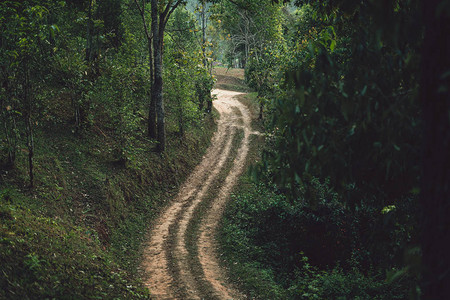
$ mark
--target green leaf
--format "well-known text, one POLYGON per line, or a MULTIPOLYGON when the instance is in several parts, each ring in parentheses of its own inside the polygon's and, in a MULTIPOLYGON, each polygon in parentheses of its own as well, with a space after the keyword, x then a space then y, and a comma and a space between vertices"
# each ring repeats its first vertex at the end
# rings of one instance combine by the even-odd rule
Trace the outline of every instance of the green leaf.
POLYGON ((420 194, 420 188, 418 187, 413 187, 415 188, 411 189, 410 193, 414 195, 416 195, 420 194))
POLYGON ((404 276, 408 272, 409 268, 408 266, 400 270, 394 270, 396 269, 387 272, 386 277, 386 282, 390 284, 391 283, 399 279, 404 276))
POLYGON ((381 214, 386 214, 392 211, 396 210, 396 206, 394 205, 390 205, 385 207, 381 210, 381 214))
POLYGON ((366 84, 361 92, 361 94, 363 97, 366 93, 367 89, 367 85, 366 84))
POLYGON ((332 40, 330 45, 330 49, 332 53, 333 52, 336 46, 336 40, 332 40))

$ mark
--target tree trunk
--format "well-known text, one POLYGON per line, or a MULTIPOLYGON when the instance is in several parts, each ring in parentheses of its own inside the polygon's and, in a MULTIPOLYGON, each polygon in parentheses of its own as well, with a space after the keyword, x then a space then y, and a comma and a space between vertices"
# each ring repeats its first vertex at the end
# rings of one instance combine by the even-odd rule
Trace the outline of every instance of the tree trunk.
POLYGON ((92 11, 92 0, 89 0, 88 14, 87 27, 86 46, 86 58, 85 56, 86 61, 90 64, 92 62, 93 58, 93 31, 92 11))
POLYGON ((17 131, 14 117, 10 114, 8 113, 4 118, 4 123, 5 137, 8 149, 7 148, 8 154, 8 161, 7 163, 8 167, 13 168, 15 163, 16 154, 17 142, 17 131), (11 126, 10 129, 7 125, 8 121, 8 118, 11 122, 11 126), (10 135, 11 132, 11 137, 10 135))
POLYGON ((450 246, 448 242, 450 238, 450 191, 449 187, 450 179, 450 133, 449 118, 450 108, 449 75, 445 76, 450 68, 450 18, 443 9, 439 15, 438 7, 441 2, 437 0, 422 1, 424 11, 425 31, 425 39, 423 45, 422 59, 421 98, 423 108, 424 128, 424 141, 423 145, 421 202, 422 220, 422 285, 423 299, 442 299, 450 294, 450 266, 449 262, 450 246))
MULTIPOLYGON (((81 126, 80 105, 79 103, 73 94, 72 93, 71 98, 72 106, 74 110, 75 126, 75 132, 78 133, 79 133, 81 126)), ((72 86, 72 90, 75 90, 75 88, 76 87, 72 86)))
POLYGON ((29 178, 30 188, 34 187, 33 159, 34 151, 33 127, 31 113, 32 115, 32 91, 30 79, 30 72, 26 63, 24 65, 24 83, 25 81, 24 88, 24 102, 26 106, 25 120, 26 126, 27 144, 28 152, 29 178))
POLYGON ((163 83, 162 76, 162 41, 164 27, 163 26, 164 20, 160 19, 158 25, 158 11, 157 0, 152 0, 151 3, 152 27, 154 59, 154 80, 152 92, 152 99, 154 99, 156 105, 157 123, 157 138, 158 144, 157 148, 158 152, 165 152, 165 121, 163 100, 162 87, 163 83))
POLYGON ((262 99, 260 103, 259 116, 259 120, 263 120, 264 104, 262 101, 262 99))
POLYGON ((184 123, 183 112, 182 101, 184 100, 180 99, 177 99, 178 105, 179 105, 178 110, 178 114, 179 132, 179 136, 184 137, 185 132, 184 123))
POLYGON ((207 101, 208 101, 207 104, 207 111, 209 114, 212 110, 212 100, 210 96, 207 101))
POLYGON ((152 45, 153 41, 153 37, 152 36, 154 33, 152 28, 155 28, 156 32, 157 32, 156 28, 157 20, 154 15, 152 9, 152 19, 150 31, 149 30, 145 16, 145 2, 147 1, 142 0, 142 8, 139 3, 138 0, 134 0, 137 8, 141 16, 144 30, 147 39, 148 53, 148 61, 150 73, 149 75, 150 87, 149 100, 148 127, 148 136, 153 139, 157 139, 156 114, 156 102, 154 96, 153 98, 154 92, 153 90, 154 86, 154 66, 153 49, 152 45))
POLYGON ((206 69, 207 65, 206 52, 206 15, 205 6, 206 4, 203 0, 202 5, 201 15, 202 23, 202 49, 203 61, 203 65, 206 69))
POLYGON ((152 40, 149 36, 148 39, 148 44, 150 75, 150 99, 149 104, 148 127, 148 134, 150 138, 155 139, 156 139, 157 135, 156 120, 156 102, 154 97, 153 96, 154 78, 153 57, 152 44, 152 40))
POLYGON ((17 130, 14 113, 11 111, 12 107, 6 106, 6 99, 11 99, 11 91, 9 81, 10 80, 5 66, 1 66, 2 86, 5 92, 4 94, 0 96, 0 108, 3 112, 0 116, 0 120, 3 122, 6 142, 8 149, 7 148, 8 156, 8 167, 13 168, 15 163, 17 144, 17 130))
POLYGON ((34 147, 34 143, 32 125, 31 117, 30 115, 26 117, 27 133, 27 142, 28 154, 29 174, 29 178, 30 188, 34 188, 34 178, 33 165, 34 147))

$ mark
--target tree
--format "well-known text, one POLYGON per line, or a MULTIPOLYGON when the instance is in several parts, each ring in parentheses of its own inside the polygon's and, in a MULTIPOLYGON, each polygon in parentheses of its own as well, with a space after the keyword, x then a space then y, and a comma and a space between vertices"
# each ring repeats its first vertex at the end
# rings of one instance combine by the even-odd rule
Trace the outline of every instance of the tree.
MULTIPOLYGON (((394 2, 364 1, 297 1, 308 4, 299 8, 296 14, 297 21, 290 26, 288 49, 273 65, 281 66, 281 80, 275 80, 272 86, 280 85, 277 94, 269 96, 272 100, 268 111, 271 133, 267 150, 263 159, 269 177, 287 194, 293 206, 302 202, 318 216, 324 216, 324 212, 320 211, 313 182, 318 178, 325 181, 339 196, 339 202, 346 211, 345 216, 353 218, 351 227, 358 228, 348 244, 349 253, 357 258, 361 270, 367 270, 370 265, 377 265, 378 270, 404 267, 403 254, 407 249, 409 243, 414 243, 417 236, 417 208, 420 168, 421 117, 416 95, 419 87, 419 51, 422 41, 422 35, 413 33, 422 31, 417 1, 394 2), (382 212, 391 206, 397 209, 391 215, 402 228, 402 233, 386 222, 382 212), (364 230, 372 233, 363 237, 358 233, 364 230)), ((404 271, 405 278, 411 278, 408 284, 400 283, 404 291, 414 284, 414 272, 404 271)), ((254 73, 259 63, 247 63, 246 72, 254 73)), ((258 73, 248 76, 258 85, 258 73)), ((438 242, 433 242, 433 248, 438 247, 438 242)), ((331 241, 324 238, 323 243, 331 241)))
POLYGON ((56 25, 48 23, 49 8, 50 4, 45 1, 38 3, 34 1, 26 1, 22 3, 16 3, 12 1, 5 1, 0 7, 0 12, 7 12, 1 22, 6 25, 2 31, 2 47, 1 56, 6 59, 1 64, 3 76, 3 91, 5 95, 0 96, 2 105, 7 105, 1 109, 6 109, 6 119, 10 125, 5 125, 5 133, 7 137, 9 164, 14 163, 16 143, 18 132, 15 120, 17 115, 22 117, 28 157, 29 181, 30 188, 34 186, 34 128, 38 112, 39 103, 38 98, 38 90, 42 87, 44 70, 48 63, 49 55, 52 51, 49 48, 51 37, 55 35, 58 29, 56 25), (16 100, 11 103, 5 96, 11 97, 16 100))
POLYGON ((227 37, 229 49, 227 55, 229 65, 236 65, 236 60, 238 61, 237 65, 244 68, 248 59, 252 52, 257 53, 263 51, 266 45, 271 42, 281 42, 281 4, 274 4, 270 1, 231 1, 227 0, 221 2, 215 6, 214 10, 216 23, 227 37))
POLYGON ((184 2, 183 0, 176 0, 178 1, 168 0, 166 4, 160 3, 163 1, 151 0, 152 33, 153 39, 154 63, 154 81, 152 87, 152 97, 156 103, 157 123, 157 130, 158 152, 164 152, 166 140, 165 131, 165 116, 163 98, 163 83, 162 72, 163 66, 162 62, 164 33, 167 22, 171 15, 178 6, 184 2), (161 8, 158 4, 163 4, 161 8))
POLYGON ((206 5, 207 5, 205 0, 201 0, 199 4, 198 11, 199 11, 200 19, 200 24, 202 35, 202 40, 201 38, 202 44, 202 53, 203 57, 202 61, 205 68, 207 67, 206 48, 206 42, 207 42, 206 38, 207 18, 207 10, 206 5))
POLYGON ((153 96, 154 68, 153 60, 153 37, 151 28, 149 28, 149 23, 146 19, 146 6, 145 8, 146 0, 142 1, 142 4, 139 4, 138 0, 134 0, 135 3, 139 11, 142 21, 145 35, 147 42, 149 71, 150 91, 149 111, 148 116, 148 136, 153 139, 157 139, 156 116, 156 100, 153 96))
POLYGON ((149 55, 148 53, 150 70, 151 90, 151 96, 149 114, 148 128, 149 136, 158 140, 157 152, 164 152, 166 140, 165 131, 165 116, 163 98, 163 80, 162 76, 163 62, 163 44, 166 25, 171 15, 180 4, 185 2, 182 0, 175 1, 171 0, 166 1, 151 0, 151 25, 149 30, 149 23, 146 19, 145 10, 145 1, 140 4, 135 0, 135 3, 139 10, 143 23, 144 29, 147 39, 149 55))

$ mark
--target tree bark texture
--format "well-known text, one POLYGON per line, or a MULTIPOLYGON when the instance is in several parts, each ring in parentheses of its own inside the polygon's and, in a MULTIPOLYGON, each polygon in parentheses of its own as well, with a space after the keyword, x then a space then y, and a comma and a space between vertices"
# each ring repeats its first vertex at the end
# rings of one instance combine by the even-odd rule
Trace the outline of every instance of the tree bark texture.
POLYGON ((150 95, 149 108, 148 131, 149 137, 153 139, 156 139, 157 135, 156 120, 156 102, 154 97, 153 96, 153 88, 154 84, 153 83, 154 79, 153 56, 152 38, 148 36, 148 48, 149 56, 150 78, 150 95))
MULTIPOLYGON (((141 5, 138 0, 134 0, 135 4, 138 9, 142 19, 144 31, 147 39, 148 53, 148 61, 150 73, 149 75, 150 87, 149 99, 149 103, 148 124, 147 123, 148 131, 148 136, 153 139, 157 139, 156 116, 156 102, 153 96, 154 77, 153 54, 153 30, 154 22, 152 21, 150 31, 145 16, 145 6, 146 2, 143 0, 141 5)), ((152 20, 154 19, 152 13, 152 20)))
POLYGON ((205 8, 206 4, 204 0, 201 5, 202 5, 201 16, 202 25, 201 23, 202 31, 202 51, 203 61, 203 65, 205 68, 207 67, 206 50, 206 12, 205 8))
POLYGON ((162 42, 163 32, 164 28, 160 26, 165 22, 163 18, 158 18, 158 0, 151 0, 152 32, 153 40, 154 62, 154 81, 152 91, 152 100, 155 101, 156 108, 157 122, 157 138, 158 144, 157 148, 158 152, 165 152, 165 121, 163 100, 162 87, 163 89, 162 68, 162 42))
POLYGON ((30 71, 28 67, 27 63, 24 63, 24 102, 26 106, 25 116, 26 130, 27 142, 28 154, 29 174, 29 178, 30 188, 34 188, 34 175, 33 164, 34 148, 33 125, 32 118, 31 116, 33 107, 32 103, 33 99, 31 83, 30 76, 30 71))
POLYGON ((422 168, 421 199, 422 221, 422 293, 423 299, 444 299, 450 295, 450 266, 449 262, 450 250, 450 193, 449 189, 450 177, 450 95, 449 91, 450 85, 450 17, 442 6, 443 2, 438 0, 421 1, 424 13, 425 33, 425 39, 423 45, 422 59, 421 98, 423 110, 424 128, 424 134, 422 168))
POLYGON ((93 29, 92 12, 92 8, 93 4, 91 0, 89 2, 88 12, 87 29, 86 35, 87 33, 86 40, 86 58, 85 58, 87 62, 91 63, 93 59, 93 36, 92 38, 93 33, 93 29))

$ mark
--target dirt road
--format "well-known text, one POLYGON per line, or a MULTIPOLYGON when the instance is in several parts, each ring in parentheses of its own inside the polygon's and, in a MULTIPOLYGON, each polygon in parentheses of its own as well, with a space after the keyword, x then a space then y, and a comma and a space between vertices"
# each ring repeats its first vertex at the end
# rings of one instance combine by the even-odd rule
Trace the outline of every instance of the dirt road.
POLYGON ((220 114, 217 131, 214 136, 210 147, 200 163, 181 188, 176 198, 162 213, 153 225, 144 253, 144 258, 142 267, 146 275, 145 282, 155 299, 243 299, 246 298, 227 282, 226 275, 219 265, 215 236, 223 211, 232 189, 243 170, 249 149, 249 138, 252 133, 250 114, 246 106, 234 98, 241 93, 223 90, 213 90, 217 97, 213 104, 220 114))

